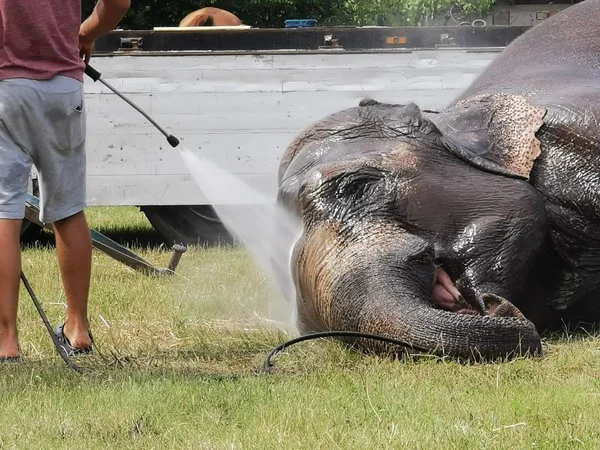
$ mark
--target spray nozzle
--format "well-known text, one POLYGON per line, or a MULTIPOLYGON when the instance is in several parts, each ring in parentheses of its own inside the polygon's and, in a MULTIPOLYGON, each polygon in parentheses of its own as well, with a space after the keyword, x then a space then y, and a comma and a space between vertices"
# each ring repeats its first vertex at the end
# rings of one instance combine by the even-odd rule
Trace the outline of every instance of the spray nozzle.
POLYGON ((179 139, 172 135, 169 135, 167 138, 168 143, 173 147, 177 147, 178 146, 180 142, 179 139))

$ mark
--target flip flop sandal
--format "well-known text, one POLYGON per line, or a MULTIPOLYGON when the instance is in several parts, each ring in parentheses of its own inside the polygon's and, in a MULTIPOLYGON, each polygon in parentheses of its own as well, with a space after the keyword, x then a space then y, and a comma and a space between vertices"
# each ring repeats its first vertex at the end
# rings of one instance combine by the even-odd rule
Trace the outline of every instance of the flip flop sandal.
POLYGON ((13 357, 0 357, 0 363, 13 363, 20 362, 22 361, 22 357, 20 356, 17 356, 13 357))
POLYGON ((92 340, 92 346, 85 348, 79 348, 73 347, 68 339, 64 333, 65 322, 56 329, 56 335, 59 343, 65 350, 67 355, 69 356, 90 355, 93 351, 93 340, 90 333, 89 333, 92 340))

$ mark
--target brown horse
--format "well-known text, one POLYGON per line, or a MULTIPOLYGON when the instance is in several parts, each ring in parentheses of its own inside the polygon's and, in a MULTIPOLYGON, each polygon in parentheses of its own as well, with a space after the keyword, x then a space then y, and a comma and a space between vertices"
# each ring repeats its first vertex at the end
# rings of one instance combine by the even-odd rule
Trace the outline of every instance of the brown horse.
POLYGON ((235 15, 225 10, 212 7, 205 7, 189 14, 180 22, 179 27, 213 26, 237 26, 242 25, 241 20, 235 15))

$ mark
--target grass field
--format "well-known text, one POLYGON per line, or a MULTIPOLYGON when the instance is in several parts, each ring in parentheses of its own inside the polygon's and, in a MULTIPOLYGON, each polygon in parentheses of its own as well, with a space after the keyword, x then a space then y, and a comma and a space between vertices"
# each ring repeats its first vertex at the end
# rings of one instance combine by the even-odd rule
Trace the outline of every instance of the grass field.
MULTIPOLYGON (((90 316, 98 351, 94 356, 76 359, 90 374, 85 377, 69 370, 55 352, 46 331, 24 288, 21 292, 19 323, 23 363, 0 365, 0 448, 55 449, 122 448, 164 449, 168 448, 219 449, 417 449, 600 448, 600 355, 597 337, 565 336, 547 340, 544 358, 516 360, 502 364, 466 365, 433 359, 403 362, 359 354, 328 340, 300 343, 276 357, 274 372, 269 375, 259 373, 266 355, 274 347, 291 337, 270 315, 270 305, 278 302, 276 294, 242 249, 197 249, 186 252, 175 277, 149 278, 95 251, 90 316)), ((159 266, 167 265, 170 253, 136 208, 89 208, 90 224, 159 266)), ((55 328, 61 321, 65 307, 50 233, 34 247, 24 249, 23 268, 55 328)))

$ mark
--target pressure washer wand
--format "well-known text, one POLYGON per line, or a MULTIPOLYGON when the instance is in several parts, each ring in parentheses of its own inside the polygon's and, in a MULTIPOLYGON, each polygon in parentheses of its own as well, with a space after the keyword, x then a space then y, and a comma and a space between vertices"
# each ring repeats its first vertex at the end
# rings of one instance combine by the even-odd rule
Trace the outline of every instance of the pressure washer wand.
POLYGON ((107 82, 101 78, 101 73, 96 70, 86 63, 85 74, 89 76, 94 82, 99 81, 135 109, 147 119, 153 125, 166 137, 169 144, 173 147, 177 147, 179 144, 179 140, 174 136, 168 133, 159 125, 146 113, 140 108, 116 89, 107 82))
POLYGON ((57 351, 68 367, 84 375, 85 371, 80 367, 73 363, 69 356, 67 354, 65 349, 61 346, 55 333, 51 326, 45 313, 38 299, 23 272, 21 272, 21 279, 35 306, 50 336, 57 351))

